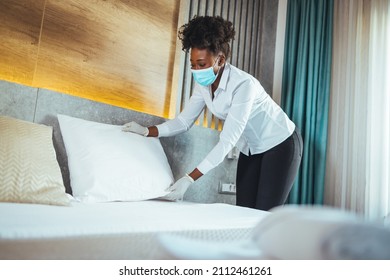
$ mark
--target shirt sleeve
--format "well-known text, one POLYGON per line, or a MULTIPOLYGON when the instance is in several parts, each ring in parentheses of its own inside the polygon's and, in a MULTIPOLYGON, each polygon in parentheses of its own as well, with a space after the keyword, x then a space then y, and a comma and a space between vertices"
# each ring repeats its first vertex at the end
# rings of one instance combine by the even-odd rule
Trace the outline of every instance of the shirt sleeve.
POLYGON ((226 156, 237 143, 243 132, 249 119, 256 93, 255 90, 255 86, 252 80, 249 79, 244 81, 236 88, 233 94, 232 102, 221 132, 219 141, 202 162, 197 167, 202 174, 205 174, 222 162, 226 156))
POLYGON ((190 129, 198 118, 200 114, 203 110, 205 106, 205 102, 203 97, 201 93, 194 89, 194 92, 190 98, 188 103, 180 114, 176 118, 167 121, 159 125, 156 125, 159 135, 157 136, 162 137, 173 136, 184 132, 190 129))

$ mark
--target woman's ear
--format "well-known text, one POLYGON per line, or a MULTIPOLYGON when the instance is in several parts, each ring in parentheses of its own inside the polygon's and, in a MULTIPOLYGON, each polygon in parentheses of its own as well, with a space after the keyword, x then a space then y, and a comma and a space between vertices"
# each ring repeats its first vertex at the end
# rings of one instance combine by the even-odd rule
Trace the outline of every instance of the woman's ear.
POLYGON ((225 64, 226 60, 226 58, 224 54, 220 54, 219 63, 218 61, 218 66, 223 66, 225 64))

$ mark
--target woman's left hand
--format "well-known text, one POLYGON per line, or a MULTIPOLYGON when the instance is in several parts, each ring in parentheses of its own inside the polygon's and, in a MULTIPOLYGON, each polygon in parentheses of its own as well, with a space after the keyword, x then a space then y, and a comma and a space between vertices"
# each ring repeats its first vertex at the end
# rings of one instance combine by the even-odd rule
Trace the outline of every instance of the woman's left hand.
POLYGON ((193 178, 186 174, 186 175, 181 178, 178 180, 171 186, 166 190, 171 192, 170 193, 161 198, 173 201, 182 201, 185 193, 190 185, 194 182, 193 178))

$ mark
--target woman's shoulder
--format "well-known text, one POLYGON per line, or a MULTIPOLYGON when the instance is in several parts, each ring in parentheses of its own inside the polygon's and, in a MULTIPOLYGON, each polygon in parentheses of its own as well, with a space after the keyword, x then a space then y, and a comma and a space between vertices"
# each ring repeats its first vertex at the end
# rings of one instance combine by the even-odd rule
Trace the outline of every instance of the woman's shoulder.
POLYGON ((247 72, 233 65, 229 64, 228 66, 230 69, 230 78, 233 80, 237 81, 238 83, 247 82, 249 83, 254 82, 259 82, 257 79, 247 72))
POLYGON ((259 81, 254 77, 250 74, 244 71, 233 65, 229 64, 228 66, 230 71, 229 79, 232 84, 239 85, 247 84, 248 85, 256 86, 260 85, 259 81))
POLYGON ((227 66, 228 67, 230 68, 232 74, 237 75, 244 77, 250 78, 251 76, 253 79, 253 76, 247 72, 239 68, 238 67, 228 63, 227 66))

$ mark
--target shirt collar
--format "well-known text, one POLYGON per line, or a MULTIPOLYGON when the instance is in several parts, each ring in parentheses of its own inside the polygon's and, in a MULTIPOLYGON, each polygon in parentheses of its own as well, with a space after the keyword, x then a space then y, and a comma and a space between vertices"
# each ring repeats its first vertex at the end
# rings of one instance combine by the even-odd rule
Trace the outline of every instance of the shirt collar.
POLYGON ((227 86, 228 79, 230 74, 230 64, 226 62, 224 68, 219 84, 218 88, 225 90, 227 86))

